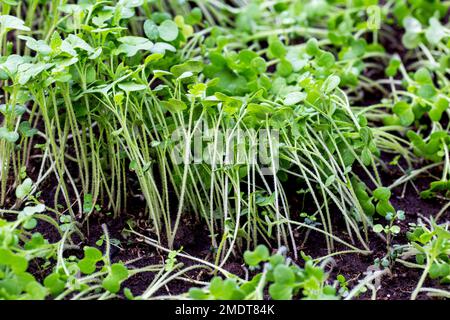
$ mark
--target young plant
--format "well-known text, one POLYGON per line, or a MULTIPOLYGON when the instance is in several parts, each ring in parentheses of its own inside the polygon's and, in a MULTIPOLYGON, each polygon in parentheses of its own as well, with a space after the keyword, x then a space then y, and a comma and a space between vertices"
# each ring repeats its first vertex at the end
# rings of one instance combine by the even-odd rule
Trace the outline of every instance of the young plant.
MULTIPOLYGON (((403 257, 407 258, 411 256, 415 256, 416 264, 407 264, 413 267, 423 269, 422 274, 415 289, 410 296, 412 300, 416 299, 420 292, 428 292, 433 293, 433 288, 423 288, 425 281, 428 277, 432 279, 439 279, 441 283, 450 283, 450 233, 448 230, 448 224, 438 225, 432 218, 427 224, 423 223, 416 224, 411 226, 411 230, 407 234, 408 240, 410 241, 407 249, 403 257)), ((445 291, 443 296, 446 296, 445 291)))
POLYGON ((284 256, 285 249, 280 249, 277 254, 270 255, 269 250, 264 245, 259 245, 252 251, 246 251, 244 254, 244 260, 251 270, 259 270, 259 272, 248 281, 241 282, 236 279, 231 278, 223 280, 222 278, 218 277, 213 278, 206 289, 193 288, 189 290, 189 295, 192 299, 235 300, 244 300, 263 299, 264 292, 267 288, 271 298, 275 300, 291 300, 298 296, 304 299, 312 300, 329 299, 337 299, 336 290, 333 286, 325 284, 328 277, 321 266, 315 266, 310 257, 303 255, 305 262, 304 268, 301 268, 284 256))
MULTIPOLYGON (((389 212, 384 217, 388 222, 388 224, 384 226, 381 224, 375 224, 373 227, 373 231, 376 233, 384 233, 386 236, 386 244, 387 254, 381 261, 381 265, 386 268, 393 265, 398 255, 398 251, 392 245, 393 238, 399 234, 401 230, 399 226, 394 223, 405 220, 405 214, 403 210, 399 210, 395 213, 389 212)), ((379 263, 378 259, 375 264, 379 263)))

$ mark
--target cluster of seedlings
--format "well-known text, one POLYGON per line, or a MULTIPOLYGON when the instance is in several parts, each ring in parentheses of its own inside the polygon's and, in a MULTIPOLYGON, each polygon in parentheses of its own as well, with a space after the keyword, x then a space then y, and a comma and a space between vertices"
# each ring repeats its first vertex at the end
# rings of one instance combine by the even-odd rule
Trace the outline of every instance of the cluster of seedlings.
POLYGON ((389 298, 390 279, 407 272, 409 281, 402 290, 404 299, 450 298, 450 79, 450 43, 449 2, 436 0, 363 0, 343 1, 321 0, 204 0, 182 1, 144 0, 0 0, 0 299, 370 299, 389 298), (348 257, 366 265, 356 276, 341 265, 348 257), (197 235, 192 245, 185 233, 197 235), (133 288, 134 280, 141 279, 138 288, 133 288))

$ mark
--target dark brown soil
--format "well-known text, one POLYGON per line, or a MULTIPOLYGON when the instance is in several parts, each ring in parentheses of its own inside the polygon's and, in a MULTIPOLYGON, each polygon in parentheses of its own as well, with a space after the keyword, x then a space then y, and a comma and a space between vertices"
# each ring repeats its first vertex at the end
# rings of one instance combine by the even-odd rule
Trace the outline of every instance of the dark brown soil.
MULTIPOLYGON (((82 256, 82 249, 84 245, 96 246, 96 242, 103 236, 102 224, 106 225, 110 238, 119 241, 117 246, 111 246, 111 262, 133 262, 128 265, 132 268, 139 268, 151 265, 163 264, 166 254, 155 249, 133 235, 127 234, 124 230, 128 229, 127 221, 131 219, 136 222, 134 228, 145 236, 153 237, 143 216, 145 203, 133 203, 133 209, 116 219, 100 214, 94 214, 82 228, 82 232, 87 238, 73 237, 76 247, 66 251, 66 255, 82 256)), ((382 258, 386 253, 386 243, 373 232, 369 232, 368 241, 372 253, 368 255, 354 254, 343 254, 334 257, 335 264, 330 270, 330 279, 335 279, 338 274, 344 275, 348 282, 350 288, 358 284, 369 267, 373 265, 376 258, 382 258)), ((394 240, 394 244, 406 244, 405 233, 408 229, 408 224, 416 222, 419 217, 435 215, 443 207, 443 202, 436 199, 428 200, 421 199, 410 183, 405 189, 401 186, 394 189, 391 201, 396 209, 406 211, 406 220, 400 223, 402 232, 394 240)), ((420 276, 420 271, 405 267, 396 262, 391 269, 391 274, 382 278, 380 288, 377 293, 377 300, 404 300, 409 298, 420 276)), ((175 243, 175 247, 183 247, 183 251, 198 258, 211 261, 212 255, 205 226, 186 219, 180 226, 175 243)), ((314 258, 318 258, 328 254, 323 235, 311 231, 306 242, 298 248, 314 258)), ((123 287, 128 287, 136 295, 143 294, 156 275, 152 272, 144 272, 133 276, 124 283, 123 287)), ((174 295, 187 292, 193 284, 180 280, 174 280, 156 294, 165 295, 174 295)), ((48 205, 53 205, 57 184, 52 176, 40 186, 43 201, 48 205)), ((391 157, 382 155, 387 167, 382 172, 383 185, 388 185, 404 174, 396 167, 388 164, 391 157)), ((241 277, 245 277, 246 271, 242 257, 231 257, 224 268, 241 277)), ((340 215, 333 215, 333 233, 345 241, 351 242, 340 215)), ((39 222, 37 229, 51 242, 59 241, 60 236, 55 228, 45 222, 39 222)), ((399 43, 383 37, 380 41, 389 53, 397 53, 406 61, 405 50, 399 43)), ((51 268, 42 268, 43 261, 38 259, 29 266, 32 272, 40 281, 48 274, 51 268)), ((213 275, 206 269, 202 272, 190 272, 184 275, 198 281, 208 281, 213 275)), ((365 95, 361 105, 369 105, 379 102, 383 96, 378 92, 374 91, 365 95)), ((421 176, 413 181, 419 191, 425 190, 432 180, 427 176, 421 176)), ((291 210, 301 212, 307 208, 297 207, 304 203, 292 195, 291 210)), ((37 161, 29 166, 27 174, 32 178, 36 176, 39 165, 37 161)), ((372 79, 385 78, 383 73, 364 74, 372 79)), ((177 260, 187 266, 193 265, 194 261, 179 257, 177 260)), ((305 235, 305 229, 298 233, 298 243, 302 243, 305 235)), ((441 287, 436 281, 427 280, 426 286, 441 287)), ((401 39, 401 30, 397 29, 392 32, 396 39, 401 39)), ((368 292, 357 297, 361 299, 370 299, 372 293, 368 292)), ((346 250, 345 246, 335 243, 335 251, 346 250)), ((446 221, 450 220, 450 212, 445 212, 441 219, 446 221)), ((427 295, 421 294, 418 299, 428 299, 427 295)), ((60 203, 64 203, 63 199, 59 199, 60 203)), ((10 200, 6 205, 12 205, 10 200)), ((301 265, 303 261, 296 261, 301 265)))
MULTIPOLYGON (((111 217, 98 215, 92 217, 82 231, 88 237, 83 241, 79 240, 80 249, 70 250, 66 253, 81 256, 82 252, 82 245, 96 246, 95 242, 101 238, 103 234, 102 224, 106 224, 111 239, 116 239, 120 241, 119 248, 111 245, 111 258, 113 262, 138 260, 129 265, 133 268, 137 268, 164 263, 166 254, 157 251, 153 247, 126 233, 128 219, 134 219, 137 223, 137 230, 147 236, 152 237, 146 229, 146 220, 129 214, 116 219, 111 217)), ((356 285, 363 278, 368 267, 374 264, 375 258, 382 258, 386 253, 386 246, 383 240, 370 231, 368 242, 373 253, 369 255, 351 254, 344 254, 334 257, 335 263, 330 273, 330 279, 335 279, 338 274, 344 275, 348 282, 350 288, 356 285)), ((408 228, 408 223, 415 222, 420 215, 428 216, 436 213, 443 207, 441 202, 434 200, 421 200, 412 187, 407 187, 404 197, 400 196, 403 188, 396 188, 391 199, 395 208, 405 211, 407 219, 401 223, 402 234, 393 242, 398 244, 407 243, 404 235, 408 228)), ((391 270, 391 274, 382 278, 381 287, 377 293, 377 299, 386 300, 404 300, 409 298, 416 285, 420 275, 419 271, 405 267, 396 262, 391 270)), ((203 226, 185 221, 181 225, 180 232, 176 242, 177 247, 183 247, 183 251, 202 259, 211 260, 211 250, 209 246, 207 230, 203 226)), ((323 236, 311 231, 305 244, 298 249, 315 258, 323 256, 327 254, 325 241, 323 236)), ((144 272, 130 278, 124 283, 124 287, 128 287, 136 295, 142 294, 154 278, 154 272, 144 272)), ((187 292, 193 284, 180 280, 174 280, 157 294, 166 295, 174 295, 187 292)), ((241 258, 232 257, 225 267, 228 271, 245 278, 245 267, 241 258)), ((46 223, 40 222, 37 230, 41 232, 51 241, 55 241, 60 238, 55 229, 46 223)), ((334 222, 335 229, 333 233, 344 240, 349 241, 345 228, 337 215, 334 222)), ((186 276, 196 280, 207 281, 213 276, 206 270, 202 272, 189 272, 186 276)), ((48 273, 48 269, 39 268, 41 261, 36 261, 32 271, 41 279, 48 273)), ((427 187, 429 181, 425 178, 419 178, 415 183, 421 191, 427 187)), ((178 261, 188 266, 195 262, 179 257, 178 261)), ((358 297, 360 299, 370 299, 372 293, 368 292, 358 297)), ((426 285, 440 287, 436 281, 428 281, 426 285)), ((338 243, 334 246, 337 251, 347 249, 338 243)), ((397 175, 393 172, 384 172, 393 180, 397 175)), ((421 294, 419 299, 427 299, 427 295, 421 294)), ((300 231, 299 238, 303 239, 304 231, 300 231)), ((442 218, 448 220, 449 212, 442 218)), ((301 265, 303 261, 297 261, 301 265)))

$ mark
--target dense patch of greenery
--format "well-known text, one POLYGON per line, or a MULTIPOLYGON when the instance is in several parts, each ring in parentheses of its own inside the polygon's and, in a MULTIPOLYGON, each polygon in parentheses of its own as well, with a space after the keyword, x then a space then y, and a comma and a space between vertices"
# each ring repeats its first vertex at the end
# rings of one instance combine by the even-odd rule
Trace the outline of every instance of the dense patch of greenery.
POLYGON ((269 297, 273 299, 351 299, 369 290, 376 299, 379 280, 400 264, 425 270, 410 298, 416 299, 421 292, 448 298, 448 289, 423 287, 427 278, 438 279, 447 286, 450 272, 448 221, 450 206, 450 152, 449 117, 450 27, 447 21, 449 2, 434 1, 245 0, 225 1, 210 0, 182 1, 136 0, 103 1, 89 0, 0 0, 0 81, 1 93, 0 164, 0 299, 104 299, 109 298, 152 299, 170 282, 198 269, 207 269, 210 281, 201 288, 192 288, 182 297, 197 299, 261 299, 269 297), (134 214, 122 234, 125 239, 139 238, 165 255, 163 263, 135 269, 132 261, 111 261, 110 246, 122 247, 119 240, 111 238, 105 225, 96 248, 86 245, 84 230, 98 215, 114 219, 134 214), (334 256, 341 254, 373 255, 371 239, 377 237, 387 244, 384 258, 377 258, 359 283, 349 284, 342 274, 330 281, 334 256), (396 208, 394 189, 410 185, 418 192, 417 198, 442 200, 442 209, 433 216, 426 211, 405 239, 401 225, 412 208, 396 208), (193 257, 182 252, 177 237, 186 220, 203 227, 210 257, 193 257), (313 231, 325 238, 326 256, 313 258, 299 251, 313 231), (141 271, 155 273, 146 291, 136 297, 122 283, 141 271), (232 259, 245 261, 251 276, 242 279, 224 269, 232 259), (60 238, 51 243, 39 228, 42 223, 51 224, 60 238), (383 175, 388 164, 404 174, 390 180, 383 175), (420 176, 429 179, 429 187, 420 190, 413 181, 420 176), (197 264, 186 266, 181 260, 191 259, 197 264), (137 198, 146 204, 137 210, 137 198), (265 147, 255 150, 255 140, 265 147), (41 273, 29 271, 36 264, 41 273), (272 256, 268 248, 279 248, 272 256), (416 264, 407 259, 415 255, 416 264))

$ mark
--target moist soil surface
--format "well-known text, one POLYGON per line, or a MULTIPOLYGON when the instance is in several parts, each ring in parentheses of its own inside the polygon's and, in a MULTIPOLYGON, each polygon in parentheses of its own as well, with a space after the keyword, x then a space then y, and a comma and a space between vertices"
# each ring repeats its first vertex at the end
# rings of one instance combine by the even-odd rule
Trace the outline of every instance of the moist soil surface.
MULTIPOLYGON (((153 265, 163 264, 167 254, 146 243, 137 236, 126 232, 130 227, 129 223, 133 222, 132 226, 134 230, 147 237, 152 238, 152 233, 145 217, 145 203, 135 199, 130 210, 117 218, 95 212, 81 228, 85 238, 74 238, 79 248, 66 250, 64 254, 82 257, 83 253, 81 249, 84 245, 97 246, 96 242, 103 237, 103 225, 106 225, 110 238, 115 240, 110 249, 112 262, 128 262, 133 269, 153 265)), ((394 188, 391 202, 396 209, 405 211, 406 219, 399 224, 402 230, 398 237, 394 238, 393 244, 407 244, 405 233, 409 228, 409 223, 416 223, 418 218, 436 215, 442 208, 443 202, 437 199, 421 199, 418 192, 427 189, 431 179, 419 176, 414 182, 394 188)), ((354 287, 372 267, 376 258, 383 258, 386 254, 386 245, 384 240, 373 232, 368 232, 368 242, 372 253, 367 255, 350 253, 336 255, 327 267, 331 282, 341 273, 347 281, 349 288, 354 287)), ((408 268, 397 262, 391 268, 391 272, 381 279, 376 295, 377 300, 408 300, 421 274, 420 270, 408 268)), ((206 261, 213 262, 207 229, 205 225, 185 219, 180 225, 174 247, 183 248, 183 252, 206 261)), ((201 286, 200 281, 209 281, 213 274, 207 269, 196 269, 185 274, 183 278, 191 280, 174 280, 156 294, 166 296, 186 293, 192 286, 201 286)), ((322 257, 328 254, 324 236, 314 231, 309 232, 302 228, 295 233, 298 252, 302 251, 314 258, 322 257)), ((123 288, 127 287, 136 295, 143 294, 154 278, 154 272, 144 272, 133 276, 123 283, 123 288)), ((243 278, 250 274, 243 261, 241 252, 228 259, 224 269, 243 278)), ((333 235, 352 244, 341 215, 333 215, 333 235)), ((403 175, 397 166, 388 165, 381 171, 383 183, 388 185, 403 175)), ((37 228, 50 242, 58 241, 60 236, 57 230, 48 223, 40 221, 37 228)), ((53 202, 55 184, 49 182, 42 186, 44 200, 47 205, 53 202)), ((32 273, 39 279, 43 279, 50 271, 41 267, 42 261, 36 260, 30 266, 32 273)), ((302 208, 296 208, 297 199, 291 199, 291 210, 293 214, 302 212, 302 208)), ((189 266, 197 263, 189 259, 177 257, 177 261, 189 266)), ((373 293, 369 290, 356 298, 358 299, 371 299, 373 293)), ((334 252, 348 250, 345 246, 335 242, 334 252)), ((428 279, 424 286, 442 287, 439 283, 428 279)), ((449 221, 450 212, 445 212, 439 221, 449 221)), ((419 294, 418 299, 431 299, 426 294, 419 294)), ((296 263, 302 265, 303 261, 299 259, 296 263)))
MULTIPOLYGON (((123 231, 130 228, 129 222, 133 220, 133 229, 147 237, 152 238, 152 233, 145 217, 145 203, 137 198, 133 198, 128 201, 130 205, 128 211, 117 218, 95 212, 81 228, 85 238, 76 238, 76 244, 80 247, 64 251, 66 255, 74 255, 81 257, 83 253, 81 248, 85 245, 96 246, 96 242, 103 237, 103 224, 107 227, 110 238, 117 240, 111 247, 111 262, 130 262, 129 266, 136 268, 163 263, 167 255, 135 236, 123 231)), ((406 244, 407 240, 405 235, 410 223, 415 223, 420 218, 436 215, 445 203, 438 199, 420 199, 419 192, 427 189, 432 180, 427 176, 419 176, 411 183, 407 183, 393 189, 390 201, 397 210, 403 210, 407 218, 400 223, 401 233, 393 240, 393 244, 406 244)), ((384 257, 386 253, 386 242, 373 232, 369 232, 367 242, 372 253, 367 255, 350 253, 333 256, 334 261, 328 268, 330 280, 341 274, 345 277, 351 289, 362 279, 373 264, 375 259, 384 257)), ((379 300, 407 300, 416 286, 421 274, 420 270, 405 267, 399 263, 394 263, 389 274, 382 278, 375 297, 379 300)), ((210 246, 208 232, 205 225, 189 220, 185 220, 180 225, 174 247, 183 247, 183 252, 206 261, 212 262, 212 251, 210 246)), ((308 232, 303 228, 296 233, 297 252, 303 251, 314 258, 322 257, 328 254, 324 236, 314 231, 308 232)), ((213 275, 206 269, 198 269, 183 275, 192 281, 176 280, 170 282, 158 295, 175 295, 184 293, 194 286, 193 282, 208 281, 213 275)), ((143 272, 131 277, 123 283, 123 288, 128 287, 136 296, 144 293, 154 278, 154 272, 143 272)), ((398 42, 391 39, 401 39, 402 31, 398 29, 390 29, 391 37, 379 39, 388 53, 398 53, 403 59, 406 51, 398 42)), ((405 174, 396 166, 388 165, 393 156, 382 155, 385 166, 380 173, 384 185, 388 185, 405 174)), ((243 261, 241 252, 228 259, 224 269, 243 278, 250 274, 243 261)), ((51 206, 55 201, 54 197, 57 187, 57 180, 49 178, 39 188, 43 191, 40 200, 51 206)), ((333 215, 333 234, 343 240, 352 243, 341 215, 333 215)), ((60 240, 60 235, 56 229, 47 223, 40 221, 37 228, 51 243, 60 240)), ((371 105, 379 102, 383 96, 376 88, 371 92, 365 92, 359 102, 361 106, 371 105)), ((50 268, 42 269, 42 261, 37 260, 30 264, 31 271, 40 281, 50 272, 50 268)), ((305 209, 300 206, 301 201, 295 193, 290 196, 291 212, 297 215, 305 209)), ((32 179, 36 174, 40 166, 40 160, 34 160, 29 165, 27 172, 32 179)), ((188 267, 196 263, 189 259, 177 257, 177 261, 188 267)), ((382 71, 364 75, 372 79, 384 78, 382 71)), ((428 279, 423 286, 441 287, 439 283, 428 279)), ((370 299, 373 293, 369 291, 359 295, 357 299, 370 299)), ((440 221, 450 221, 450 213, 448 210, 441 215, 440 221)), ((348 250, 345 246, 335 243, 334 251, 348 250)), ((426 294, 419 294, 418 299, 431 299, 426 294)), ((371 182, 362 180, 370 187, 374 187, 371 182)), ((5 204, 12 204, 14 200, 10 199, 5 204)), ((65 203, 61 196, 58 203, 65 203)), ((303 261, 299 260, 295 263, 302 265, 303 261)), ((73 166, 69 170, 77 171, 73 166)), ((424 164, 417 163, 418 168, 424 164)), ((39 155, 37 150, 32 153, 39 155)), ((34 143, 40 143, 39 138, 34 143)))

